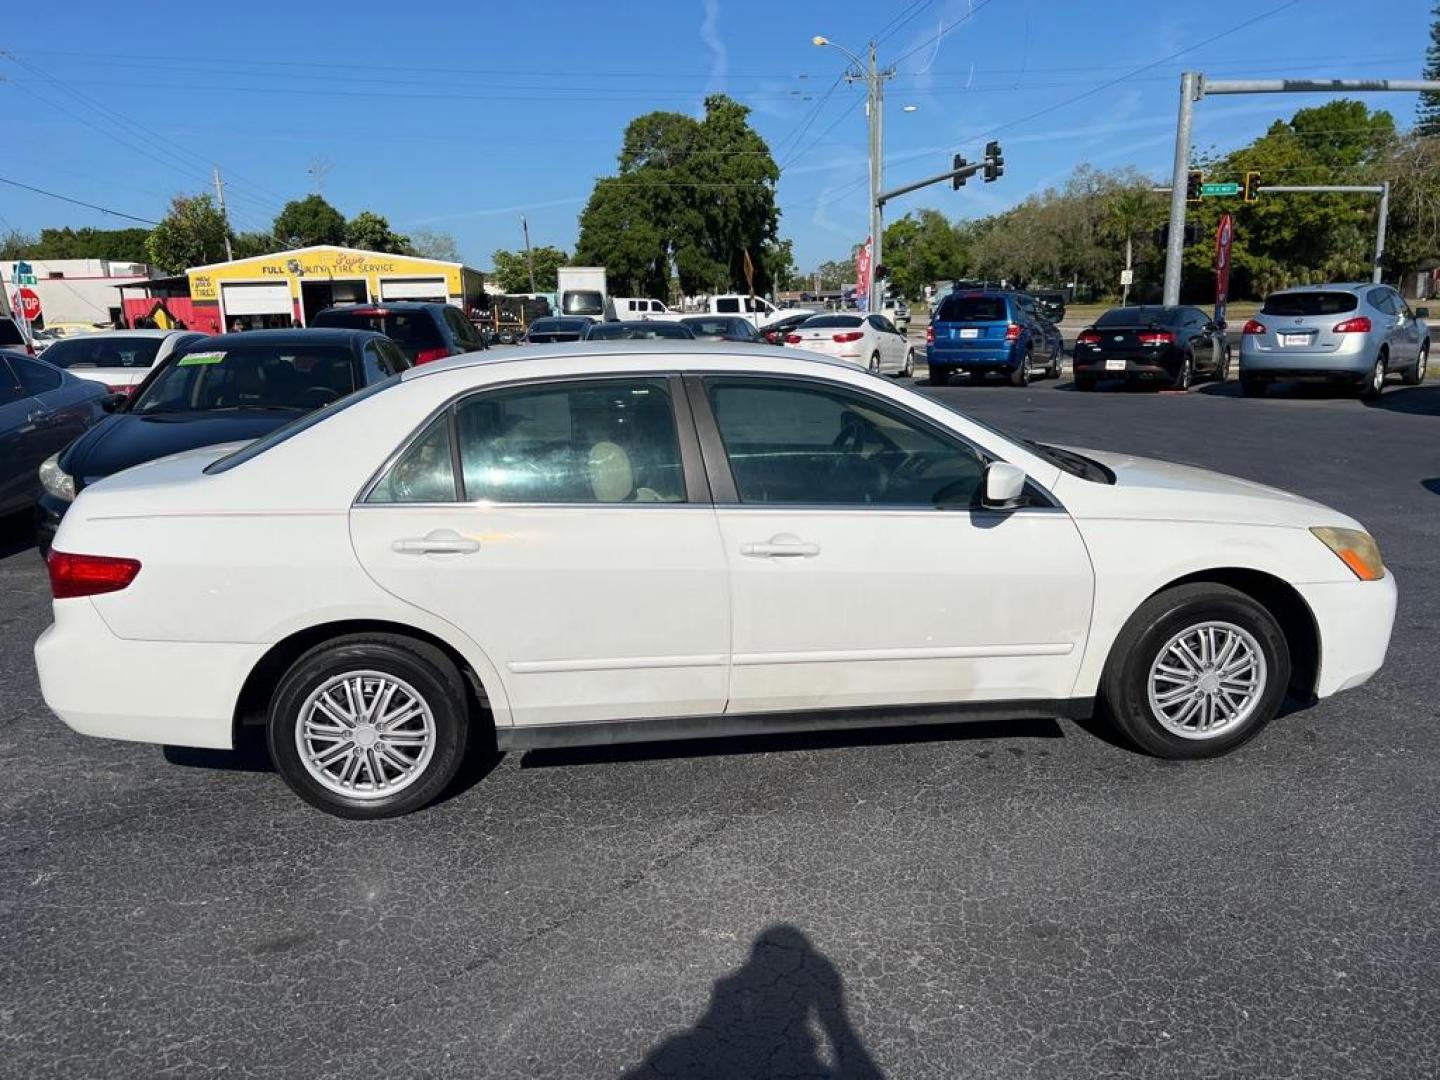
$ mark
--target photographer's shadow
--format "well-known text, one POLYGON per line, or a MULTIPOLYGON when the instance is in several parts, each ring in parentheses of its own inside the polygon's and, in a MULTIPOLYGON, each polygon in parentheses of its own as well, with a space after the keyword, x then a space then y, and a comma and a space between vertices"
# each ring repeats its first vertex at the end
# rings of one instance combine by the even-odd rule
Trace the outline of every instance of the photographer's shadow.
POLYGON ((736 971, 716 980, 708 1008, 690 1030, 668 1038, 653 1049, 642 1064, 625 1074, 626 1080, 646 1080, 657 1077, 812 1078, 819 1080, 880 1080, 884 1074, 871 1058, 849 1020, 845 1005, 841 975, 797 928, 782 924, 765 929, 754 941, 748 960, 736 971))

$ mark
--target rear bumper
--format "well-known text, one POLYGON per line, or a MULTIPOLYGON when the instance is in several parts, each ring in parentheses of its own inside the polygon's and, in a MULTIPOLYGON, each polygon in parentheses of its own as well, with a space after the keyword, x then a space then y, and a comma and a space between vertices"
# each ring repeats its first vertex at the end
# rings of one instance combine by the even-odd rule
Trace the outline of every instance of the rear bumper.
POLYGON ((1337 380, 1353 380, 1368 376, 1374 364, 1378 349, 1362 341, 1331 351, 1304 349, 1261 348, 1250 335, 1242 338, 1239 356, 1239 375, 1245 378, 1337 380))
POLYGON ((1179 372, 1180 358, 1147 356, 1139 357, 1111 357, 1093 358, 1074 356, 1071 361, 1074 375, 1085 375, 1100 378, 1130 378, 1142 380, 1153 379, 1173 380, 1179 372), (1112 369, 1107 367, 1107 362, 1113 360, 1124 360, 1124 369, 1112 369))
POLYGON ((268 648, 264 645, 137 641, 114 636, 89 599, 72 599, 53 603, 55 622, 42 633, 34 649, 43 697, 48 707, 71 729, 84 735, 161 744, 222 749, 231 747, 234 712, 243 683, 268 648))
POLYGON ((933 344, 926 347, 927 363, 932 370, 938 369, 953 372, 981 373, 1013 370, 1018 364, 1022 355, 1020 349, 1010 346, 1000 349, 979 349, 962 351, 954 349, 937 349, 933 344))
POLYGON ((1388 649, 1395 615, 1398 591, 1393 574, 1388 573, 1381 581, 1296 585, 1315 618, 1320 643, 1320 661, 1315 694, 1321 698, 1362 685, 1372 677, 1383 664, 1388 649))

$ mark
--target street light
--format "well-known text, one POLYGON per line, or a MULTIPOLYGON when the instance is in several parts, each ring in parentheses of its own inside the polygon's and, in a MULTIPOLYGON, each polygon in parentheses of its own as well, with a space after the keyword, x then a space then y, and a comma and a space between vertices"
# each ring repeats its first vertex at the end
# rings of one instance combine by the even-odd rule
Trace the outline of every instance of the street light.
POLYGON ((868 64, 853 52, 821 35, 814 35, 811 43, 817 47, 832 47, 844 55, 856 66, 857 72, 845 72, 845 78, 850 82, 864 79, 867 89, 866 113, 867 117, 869 172, 869 226, 871 249, 866 285, 867 309, 873 312, 880 311, 883 306, 881 298, 877 296, 875 270, 880 263, 883 231, 879 195, 882 189, 882 145, 883 80, 893 76, 894 70, 877 71, 875 41, 870 41, 868 48, 868 64))

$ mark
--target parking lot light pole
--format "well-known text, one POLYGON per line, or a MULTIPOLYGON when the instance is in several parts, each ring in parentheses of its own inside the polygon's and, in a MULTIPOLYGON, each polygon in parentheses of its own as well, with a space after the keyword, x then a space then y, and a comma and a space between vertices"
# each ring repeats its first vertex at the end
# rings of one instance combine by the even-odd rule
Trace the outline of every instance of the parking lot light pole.
POLYGON ((844 73, 847 82, 865 81, 867 90, 866 107, 868 140, 869 190, 868 206, 871 250, 866 283, 866 306, 869 311, 878 312, 883 306, 876 292, 876 269, 880 265, 882 246, 882 205, 879 199, 883 180, 883 80, 894 76, 894 69, 878 70, 875 41, 869 42, 868 64, 853 52, 821 35, 817 35, 811 39, 814 46, 835 48, 855 64, 855 70, 844 73))

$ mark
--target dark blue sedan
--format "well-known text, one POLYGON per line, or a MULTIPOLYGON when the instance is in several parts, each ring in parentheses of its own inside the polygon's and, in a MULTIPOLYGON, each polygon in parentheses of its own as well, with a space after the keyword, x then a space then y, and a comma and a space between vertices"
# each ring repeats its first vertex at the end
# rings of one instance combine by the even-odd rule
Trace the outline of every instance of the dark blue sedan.
POLYGON ((0 517, 30 509, 41 492, 38 470, 42 462, 81 435, 85 430, 105 417, 106 405, 114 400, 104 384, 79 378, 42 361, 13 350, 0 350, 0 517))
POLYGON ((40 466, 43 489, 37 516, 37 544, 46 553, 65 511, 84 487, 131 466, 198 447, 258 438, 306 413, 331 404, 362 387, 393 376, 411 366, 403 352, 383 334, 367 331, 315 328, 244 332, 205 338, 178 349, 148 375, 131 400, 40 466))

